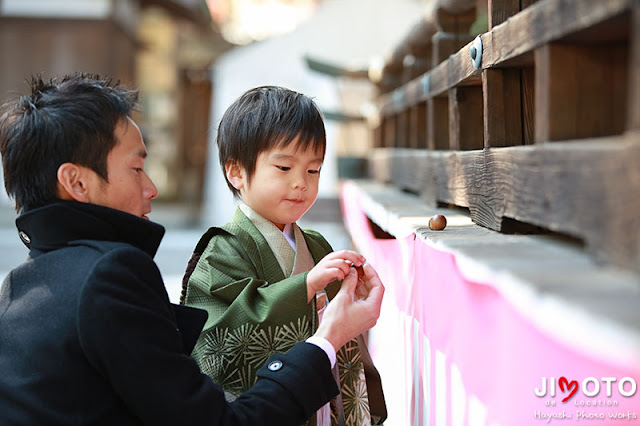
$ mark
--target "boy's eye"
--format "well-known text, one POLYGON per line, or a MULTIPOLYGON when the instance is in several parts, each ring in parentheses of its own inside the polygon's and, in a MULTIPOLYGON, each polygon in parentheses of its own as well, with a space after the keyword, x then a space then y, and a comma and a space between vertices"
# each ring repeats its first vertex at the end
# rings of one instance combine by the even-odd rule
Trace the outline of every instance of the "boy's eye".
POLYGON ((320 171, 320 169, 313 170, 312 168, 312 170, 308 170, 308 173, 313 174, 318 174, 320 171))
POLYGON ((283 171, 287 171, 290 170, 290 167, 282 166, 275 166, 279 169, 283 171))

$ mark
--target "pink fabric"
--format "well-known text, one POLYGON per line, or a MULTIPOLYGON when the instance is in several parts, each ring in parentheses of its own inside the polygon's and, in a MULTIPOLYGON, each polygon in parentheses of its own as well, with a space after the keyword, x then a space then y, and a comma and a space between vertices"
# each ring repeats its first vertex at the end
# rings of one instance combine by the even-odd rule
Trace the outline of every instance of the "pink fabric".
MULTIPOLYGON (((461 274, 453 254, 434 249, 413 235, 400 239, 376 239, 362 210, 358 187, 348 182, 343 185, 341 198, 346 224, 356 245, 379 274, 386 287, 381 316, 370 335, 370 352, 381 374, 389 411, 389 425, 497 425, 512 426, 550 424, 594 424, 603 425, 640 424, 640 361, 631 365, 620 365, 581 353, 543 333, 513 308, 491 284, 470 281, 461 274), (599 394, 592 397, 584 394, 581 382, 592 376, 601 388, 599 394), (553 377, 556 395, 536 396, 535 391, 553 377), (625 378, 623 392, 630 393, 634 383, 637 389, 630 397, 619 394, 619 381, 625 378), (611 397, 606 395, 607 383, 600 379, 613 377, 611 397), (568 380, 564 392, 558 387, 561 376, 568 380), (562 401, 575 387, 577 391, 567 402, 562 401), (590 407, 587 403, 604 404, 590 407)), ((585 391, 592 392, 595 385, 590 380, 585 391)))

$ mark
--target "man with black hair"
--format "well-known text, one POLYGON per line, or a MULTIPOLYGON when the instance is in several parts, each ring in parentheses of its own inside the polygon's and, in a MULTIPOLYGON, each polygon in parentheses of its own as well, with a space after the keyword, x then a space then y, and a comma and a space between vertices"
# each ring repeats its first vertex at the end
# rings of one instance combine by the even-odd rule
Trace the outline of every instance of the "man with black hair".
POLYGON ((274 354, 259 371, 256 385, 231 403, 226 403, 222 389, 200 372, 190 353, 207 316, 202 310, 170 304, 161 276, 153 258, 165 229, 147 218, 158 191, 144 170, 146 151, 139 129, 131 118, 139 93, 97 76, 78 74, 55 80, 32 79, 31 94, 5 106, 0 114, 0 144, 7 192, 21 215, 16 220, 19 236, 30 251, 27 261, 10 272, 0 288, 0 424, 5 425, 181 425, 298 425, 338 393, 331 371, 331 352, 376 323, 384 289, 375 273, 358 280, 353 267, 325 314, 316 334, 284 354, 274 354))

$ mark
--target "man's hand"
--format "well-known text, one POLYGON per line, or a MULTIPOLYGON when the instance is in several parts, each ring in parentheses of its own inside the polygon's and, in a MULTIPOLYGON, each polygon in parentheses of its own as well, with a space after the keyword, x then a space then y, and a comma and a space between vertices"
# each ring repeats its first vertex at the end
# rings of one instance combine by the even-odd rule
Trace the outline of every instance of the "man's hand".
POLYGON ((360 277, 355 267, 352 267, 343 282, 340 290, 331 301, 323 314, 323 318, 315 335, 324 338, 330 342, 337 351, 347 342, 375 325, 380 314, 380 309, 384 291, 384 287, 373 267, 365 263, 362 268, 362 273, 360 277))
POLYGON ((360 254, 350 250, 340 250, 342 251, 333 252, 324 257, 308 274, 306 279, 307 287, 308 302, 310 302, 317 291, 323 290, 328 284, 335 280, 342 281, 347 275, 352 265, 359 267, 365 263, 366 259, 360 254))

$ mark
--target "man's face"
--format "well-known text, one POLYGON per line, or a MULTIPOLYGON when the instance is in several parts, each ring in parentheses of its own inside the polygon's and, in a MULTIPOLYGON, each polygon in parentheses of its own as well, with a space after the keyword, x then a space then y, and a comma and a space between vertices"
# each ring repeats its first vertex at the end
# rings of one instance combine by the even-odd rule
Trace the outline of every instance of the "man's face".
POLYGON ((96 173, 95 178, 101 181, 89 195, 89 202, 119 210, 147 219, 147 215, 151 210, 151 200, 158 195, 157 189, 144 170, 144 162, 147 154, 139 128, 130 118, 119 122, 114 131, 118 142, 108 155, 107 160, 108 182, 100 179, 96 173))

